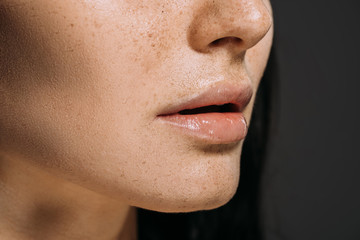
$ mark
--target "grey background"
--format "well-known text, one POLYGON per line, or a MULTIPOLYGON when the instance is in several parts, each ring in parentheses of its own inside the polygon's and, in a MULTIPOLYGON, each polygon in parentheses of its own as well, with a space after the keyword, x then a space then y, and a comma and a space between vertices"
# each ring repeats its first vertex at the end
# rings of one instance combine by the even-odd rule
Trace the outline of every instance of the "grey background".
POLYGON ((278 240, 282 239, 299 240, 345 240, 360 239, 360 116, 359 112, 360 92, 360 1, 354 0, 272 0, 275 14, 276 38, 275 42, 279 69, 279 86, 278 90, 279 102, 276 107, 278 111, 277 126, 273 132, 269 150, 269 156, 264 167, 261 192, 261 221, 264 240, 278 240))

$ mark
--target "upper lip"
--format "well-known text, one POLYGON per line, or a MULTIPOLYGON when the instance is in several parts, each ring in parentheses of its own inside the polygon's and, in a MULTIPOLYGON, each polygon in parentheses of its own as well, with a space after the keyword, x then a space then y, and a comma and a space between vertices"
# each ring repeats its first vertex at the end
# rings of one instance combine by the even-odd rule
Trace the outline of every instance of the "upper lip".
POLYGON ((212 85, 204 91, 198 94, 187 99, 180 104, 168 106, 159 116, 171 115, 187 109, 193 109, 208 106, 215 105, 234 104, 238 110, 238 111, 242 111, 248 104, 252 98, 253 92, 251 85, 245 84, 240 85, 228 83, 221 83, 212 85))

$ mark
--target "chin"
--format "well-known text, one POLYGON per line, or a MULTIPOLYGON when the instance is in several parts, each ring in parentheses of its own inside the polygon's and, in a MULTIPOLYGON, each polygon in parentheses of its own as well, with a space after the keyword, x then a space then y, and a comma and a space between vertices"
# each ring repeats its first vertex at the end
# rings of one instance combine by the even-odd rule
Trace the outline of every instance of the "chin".
POLYGON ((192 198, 173 200, 169 200, 169 202, 163 201, 162 204, 157 204, 147 207, 147 209, 160 212, 171 213, 182 213, 199 211, 204 210, 210 210, 215 209, 224 205, 231 200, 237 190, 231 191, 225 193, 213 195, 209 194, 195 197, 197 198, 192 198))
POLYGON ((170 213, 191 212, 203 210, 211 210, 222 206, 229 202, 236 192, 238 185, 238 178, 230 179, 226 179, 215 184, 206 183, 208 184, 187 186, 189 188, 184 188, 181 186, 175 186, 172 189, 156 194, 151 198, 147 197, 143 199, 144 201, 133 204, 138 207, 154 211, 170 213))

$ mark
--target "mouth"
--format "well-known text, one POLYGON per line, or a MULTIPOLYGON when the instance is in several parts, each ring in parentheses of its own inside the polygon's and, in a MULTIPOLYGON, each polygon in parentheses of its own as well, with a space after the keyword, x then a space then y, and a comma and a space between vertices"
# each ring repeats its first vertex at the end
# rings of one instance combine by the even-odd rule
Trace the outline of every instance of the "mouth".
POLYGON ((190 115, 201 114, 212 113, 219 112, 217 113, 235 112, 239 112, 239 108, 236 104, 228 103, 227 104, 219 105, 213 105, 201 107, 193 109, 187 109, 179 111, 178 114, 183 115, 190 115))
POLYGON ((244 139, 247 133, 247 122, 242 112, 251 100, 252 94, 252 90, 250 86, 239 87, 230 85, 217 85, 207 90, 201 94, 187 101, 164 110, 164 113, 158 115, 157 119, 163 123, 174 127, 180 132, 198 140, 212 144, 224 144, 237 142, 244 139))

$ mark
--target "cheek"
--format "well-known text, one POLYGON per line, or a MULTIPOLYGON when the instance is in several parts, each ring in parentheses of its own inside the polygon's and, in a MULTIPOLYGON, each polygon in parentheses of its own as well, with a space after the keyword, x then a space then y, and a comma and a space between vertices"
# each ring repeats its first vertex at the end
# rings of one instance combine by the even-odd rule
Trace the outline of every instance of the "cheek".
MULTIPOLYGON (((247 51, 245 57, 245 65, 247 73, 252 81, 255 92, 256 92, 258 88, 265 70, 269 56, 272 44, 273 36, 273 28, 271 28, 264 38, 256 45, 247 51)), ((245 109, 244 114, 250 122, 256 94, 255 93, 249 105, 252 107, 245 109)))
POLYGON ((255 89, 257 89, 266 67, 270 52, 272 44, 273 38, 273 27, 270 28, 270 29, 263 39, 259 42, 254 47, 249 49, 246 53, 245 62, 247 71, 249 75, 254 83, 255 89))

